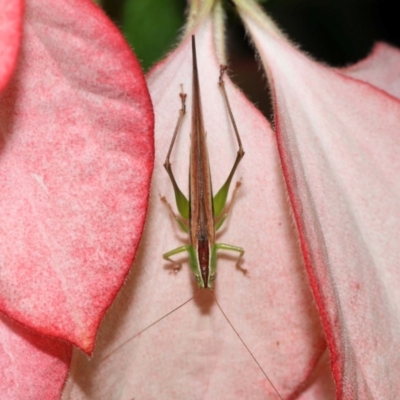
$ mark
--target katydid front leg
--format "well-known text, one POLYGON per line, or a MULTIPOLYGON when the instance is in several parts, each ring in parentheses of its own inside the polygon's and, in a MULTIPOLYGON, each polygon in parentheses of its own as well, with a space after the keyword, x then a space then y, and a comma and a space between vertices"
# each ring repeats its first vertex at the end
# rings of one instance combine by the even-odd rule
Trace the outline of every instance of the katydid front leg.
POLYGON ((244 253, 244 249, 240 247, 222 243, 215 243, 212 249, 210 264, 211 273, 214 277, 216 276, 217 262, 217 254, 218 250, 223 250, 232 251, 240 253, 239 257, 236 263, 236 268, 242 272, 243 274, 247 274, 247 270, 243 268, 240 266, 240 262, 244 253))
POLYGON ((178 266, 173 269, 177 272, 182 268, 182 265, 179 263, 170 258, 170 257, 174 255, 179 254, 186 251, 189 252, 191 245, 184 245, 186 246, 181 246, 164 254, 163 253, 163 258, 168 261, 178 266))
POLYGON ((215 244, 216 250, 223 250, 232 251, 240 253, 239 257, 236 263, 236 268, 246 275, 248 271, 244 268, 240 266, 240 263, 242 258, 244 254, 244 249, 240 247, 222 243, 217 243, 215 244))

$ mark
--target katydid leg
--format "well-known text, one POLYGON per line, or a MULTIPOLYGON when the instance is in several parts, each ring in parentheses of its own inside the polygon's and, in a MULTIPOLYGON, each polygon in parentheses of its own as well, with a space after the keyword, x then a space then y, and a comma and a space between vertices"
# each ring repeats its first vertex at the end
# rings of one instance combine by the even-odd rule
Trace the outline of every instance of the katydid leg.
POLYGON ((171 142, 165 161, 164 166, 169 176, 173 186, 174 190, 177 207, 180 214, 184 219, 189 220, 189 201, 180 189, 176 182, 175 178, 173 174, 170 161, 170 157, 177 135, 181 128, 183 119, 186 112, 186 94, 182 92, 180 93, 181 103, 181 108, 179 111, 179 115, 178 119, 171 142))
POLYGON ((178 271, 181 269, 182 265, 179 263, 170 258, 170 257, 183 252, 189 252, 189 256, 190 254, 190 250, 192 246, 190 245, 184 245, 170 251, 164 254, 163 253, 163 258, 168 261, 176 265, 177 266, 174 270, 178 271))
POLYGON ((215 217, 219 217, 223 210, 224 210, 232 178, 239 164, 245 153, 244 152, 239 133, 231 108, 225 87, 225 83, 223 79, 224 74, 226 70, 226 66, 221 66, 220 72, 219 83, 226 107, 228 111, 229 117, 231 121, 239 147, 235 161, 233 166, 230 172, 228 177, 223 185, 217 193, 213 198, 214 212, 215 217))
POLYGON ((176 221, 179 225, 182 230, 186 233, 189 233, 188 221, 179 216, 173 211, 172 207, 165 197, 166 196, 160 196, 161 201, 165 204, 169 211, 171 215, 176 221))
POLYGON ((237 192, 241 185, 241 182, 238 181, 233 191, 231 199, 229 203, 224 209, 223 213, 216 219, 216 231, 218 231, 228 216, 236 197, 237 192))
POLYGON ((238 259, 236 263, 236 268, 242 272, 244 274, 245 274, 247 273, 247 269, 242 268, 240 265, 241 260, 244 254, 244 249, 240 247, 222 243, 216 243, 215 246, 216 250, 224 250, 237 252, 240 254, 238 259))

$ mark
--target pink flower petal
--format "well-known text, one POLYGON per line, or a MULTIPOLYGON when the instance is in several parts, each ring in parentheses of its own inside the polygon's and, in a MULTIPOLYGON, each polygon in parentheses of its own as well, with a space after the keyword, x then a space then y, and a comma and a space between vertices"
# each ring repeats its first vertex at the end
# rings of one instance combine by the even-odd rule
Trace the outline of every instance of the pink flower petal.
POLYGON ((0 82, 0 92, 2 91, 8 82, 12 75, 16 66, 18 52, 20 47, 21 38, 23 10, 22 0, 0 0, 0 82))
POLYGON ((350 67, 340 70, 344 73, 349 76, 369 83, 374 86, 383 90, 395 97, 399 99, 400 97, 400 50, 384 43, 378 43, 374 48, 370 56, 358 63, 350 67))
MULTIPOLYGON (((317 303, 329 346, 338 399, 383 399, 396 398, 400 390, 398 371, 400 367, 400 299, 398 287, 400 282, 400 249, 398 235, 400 231, 400 157, 399 127, 400 123, 400 102, 373 86, 350 78, 312 61, 299 52, 277 33, 266 19, 241 9, 242 14, 269 75, 276 107, 277 138, 285 177, 300 237, 303 254, 310 282, 317 303)), ((391 72, 399 71, 397 66, 391 72)))
MULTIPOLYGON (((178 115, 180 84, 188 95, 188 113, 171 159, 174 172, 182 190, 187 193, 188 176, 192 62, 190 38, 186 38, 176 51, 151 71, 148 80, 156 114, 156 160, 148 219, 145 232, 133 271, 102 325, 93 358, 89 362, 83 354, 77 354, 65 392, 65 399, 108 398, 179 399, 195 398, 208 399, 255 399, 276 398, 275 392, 234 333, 213 301, 210 292, 198 290, 190 275, 186 255, 177 258, 184 262, 183 269, 177 274, 169 273, 170 264, 162 260, 162 254, 187 242, 187 236, 181 232, 160 199, 160 195, 165 195, 175 209, 172 187, 163 165, 178 115), (141 330, 190 298, 197 293, 195 299, 133 340, 126 342, 141 330)), ((235 269, 236 256, 228 253, 219 257, 215 293, 221 305, 282 396, 287 397, 299 392, 327 348, 302 265, 301 255, 290 214, 274 135, 268 123, 227 78, 227 89, 242 137, 246 154, 235 177, 243 182, 230 216, 219 237, 219 241, 245 247, 243 267, 250 271, 247 277, 235 269)), ((233 164, 237 149, 234 133, 218 87, 219 63, 215 55, 212 20, 206 18, 196 34, 202 100, 215 192, 223 182, 233 164)))
POLYGON ((289 398, 294 398, 297 400, 335 400, 335 387, 330 367, 330 358, 328 349, 326 349, 319 361, 315 366, 312 373, 297 395, 289 398))
POLYGON ((23 327, 4 316, 0 316, 0 391, 2 399, 19 400, 37 399, 46 400, 55 400, 60 398, 60 393, 67 375, 72 353, 72 346, 64 342, 39 335, 27 330, 23 327))
POLYGON ((16 73, 0 99, 0 126, 2 137, 0 144, 0 261, 0 307, 8 315, 41 333, 65 339, 91 353, 97 328, 103 315, 124 281, 140 239, 147 207, 149 184, 153 158, 153 116, 147 88, 138 63, 119 32, 91 0, 58 1, 52 0, 30 1, 26 3, 23 44, 16 73))

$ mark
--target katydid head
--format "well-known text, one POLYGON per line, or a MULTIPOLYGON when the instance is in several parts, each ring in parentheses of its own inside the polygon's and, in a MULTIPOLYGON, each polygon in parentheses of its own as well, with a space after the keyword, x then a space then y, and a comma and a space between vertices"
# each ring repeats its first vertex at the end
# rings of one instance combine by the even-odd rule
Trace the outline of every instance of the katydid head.
MULTIPOLYGON (((208 257, 209 252, 201 248, 201 244, 199 241, 199 251, 195 251, 194 247, 191 245, 188 251, 189 255, 189 259, 190 269, 199 287, 199 288, 210 289, 212 288, 213 281, 215 280, 216 274, 215 268, 210 267, 213 263, 213 257, 208 257)), ((205 245, 208 246, 208 243, 205 245)))
POLYGON ((194 276, 199 288, 206 289, 212 289, 213 282, 215 279, 216 275, 209 275, 208 278, 202 274, 194 274, 194 276))

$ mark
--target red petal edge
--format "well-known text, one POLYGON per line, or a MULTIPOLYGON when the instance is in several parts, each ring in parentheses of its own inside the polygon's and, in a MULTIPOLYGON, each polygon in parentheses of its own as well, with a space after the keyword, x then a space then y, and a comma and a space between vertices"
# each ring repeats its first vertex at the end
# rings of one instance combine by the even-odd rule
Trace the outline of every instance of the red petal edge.
POLYGON ((17 323, 4 316, 0 316, 0 391, 2 399, 23 400, 31 399, 52 400, 59 399, 61 391, 68 373, 72 352, 72 346, 64 342, 33 333, 17 323))
POLYGON ((0 82, 0 92, 4 89, 12 75, 16 66, 18 52, 20 47, 22 28, 23 4, 21 0, 0 0, 0 82))
MULTIPOLYGON (((349 400, 356 399, 396 398, 400 388, 396 373, 400 366, 397 354, 400 345, 398 284, 400 280, 398 233, 400 229, 399 197, 400 189, 398 178, 400 169, 398 131, 400 123, 400 102, 392 96, 373 86, 348 77, 316 63, 304 56, 287 42, 270 31, 267 24, 261 26, 247 18, 248 25, 264 63, 270 73, 275 102, 277 139, 288 189, 298 229, 307 270, 329 345, 337 399, 349 400)), ((391 72, 399 71, 397 65, 391 65, 391 72)))
POLYGON ((67 340, 89 353, 93 350, 96 332, 102 317, 123 283, 136 252, 145 220, 154 153, 153 142, 153 114, 147 87, 139 65, 121 34, 98 7, 89 0, 56 1, 50 0, 30 1, 26 3, 23 42, 17 70, 0 99, 0 121, 3 134, 0 143, 0 207, 3 211, 0 216, 0 248, 2 271, 0 282, 0 308, 14 319, 42 333, 67 340))

